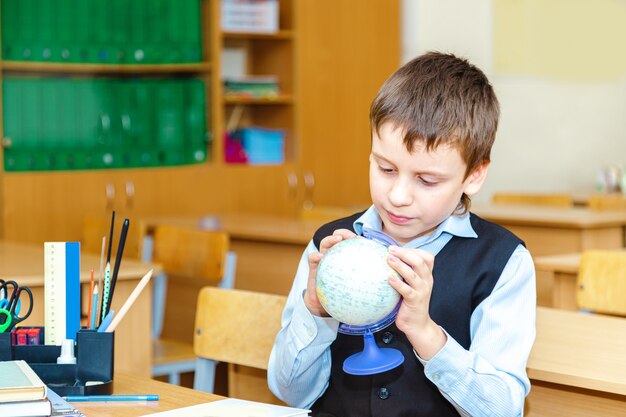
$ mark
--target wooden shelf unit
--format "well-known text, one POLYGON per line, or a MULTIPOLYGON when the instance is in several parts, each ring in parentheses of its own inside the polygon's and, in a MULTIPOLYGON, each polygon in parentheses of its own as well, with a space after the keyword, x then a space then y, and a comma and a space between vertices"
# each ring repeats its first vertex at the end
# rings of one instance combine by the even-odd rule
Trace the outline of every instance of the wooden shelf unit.
POLYGON ((0 86, 3 75, 18 72, 31 76, 40 74, 119 77, 196 76, 204 80, 206 89, 206 118, 212 140, 207 163, 176 167, 82 171, 4 173, 0 169, 0 238, 25 242, 80 239, 83 217, 98 215, 109 218, 112 208, 135 219, 147 216, 198 216, 213 212, 252 212, 298 218, 304 205, 361 206, 369 202, 367 174, 370 135, 368 116, 369 105, 380 85, 400 64, 400 9, 398 0, 361 0, 356 11, 353 0, 279 0, 280 30, 275 34, 222 32, 220 25, 220 0, 201 0, 203 60, 198 64, 113 65, 30 63, 0 61, 0 86), (230 113, 239 106, 244 108, 242 124, 286 129, 285 164, 258 166, 226 163, 224 159, 224 133, 230 113), (257 75, 273 74, 279 78, 281 93, 276 99, 249 99, 228 97, 223 92, 222 53, 225 47, 243 48, 247 58, 247 73, 257 75))

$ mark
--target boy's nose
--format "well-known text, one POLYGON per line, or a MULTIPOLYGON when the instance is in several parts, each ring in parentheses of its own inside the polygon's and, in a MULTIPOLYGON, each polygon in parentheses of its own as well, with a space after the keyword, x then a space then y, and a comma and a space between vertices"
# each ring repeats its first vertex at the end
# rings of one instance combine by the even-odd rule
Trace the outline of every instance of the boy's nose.
POLYGON ((388 196, 391 203, 395 206, 404 206, 412 204, 412 198, 411 185, 409 181, 405 179, 401 178, 397 178, 394 182, 390 190, 388 196))

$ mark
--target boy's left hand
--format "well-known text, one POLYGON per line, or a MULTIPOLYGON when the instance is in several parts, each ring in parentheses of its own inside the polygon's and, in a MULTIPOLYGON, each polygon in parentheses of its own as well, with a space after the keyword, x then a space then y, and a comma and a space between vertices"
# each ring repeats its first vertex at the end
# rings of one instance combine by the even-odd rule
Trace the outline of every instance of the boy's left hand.
POLYGON ((433 283, 432 271, 434 264, 434 257, 431 253, 418 249, 410 249, 390 245, 389 250, 388 264, 405 280, 403 281, 394 276, 389 279, 390 284, 403 298, 396 320, 396 325, 407 337, 409 341, 422 359, 429 360, 443 347, 447 339, 445 334, 441 329, 431 318, 429 314, 429 306, 433 283))

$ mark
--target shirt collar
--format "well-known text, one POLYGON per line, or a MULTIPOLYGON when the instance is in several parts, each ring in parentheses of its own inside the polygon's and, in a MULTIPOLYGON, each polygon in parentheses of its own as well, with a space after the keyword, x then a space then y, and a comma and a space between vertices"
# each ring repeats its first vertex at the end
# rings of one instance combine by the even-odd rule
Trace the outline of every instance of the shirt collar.
MULTIPOLYGON (((409 242, 404 246, 413 248, 425 245, 435 240, 445 233, 455 236, 470 238, 475 238, 478 236, 471 225, 469 213, 461 216, 451 215, 445 220, 429 235, 419 237, 409 242)), ((355 230, 358 235, 362 235, 372 239, 377 240, 384 244, 388 245, 392 244, 400 246, 395 240, 382 231, 382 222, 373 204, 353 224, 355 230)))

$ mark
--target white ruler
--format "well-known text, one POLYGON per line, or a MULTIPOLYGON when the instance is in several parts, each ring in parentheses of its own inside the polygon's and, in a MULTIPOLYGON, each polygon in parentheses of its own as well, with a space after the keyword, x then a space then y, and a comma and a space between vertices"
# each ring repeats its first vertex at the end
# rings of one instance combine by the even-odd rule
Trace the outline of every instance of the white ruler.
POLYGON ((66 292, 65 288, 66 280, 66 250, 65 242, 44 242, 44 295, 45 317, 44 322, 45 326, 44 335, 46 345, 61 345, 65 337, 66 309, 66 292))
POLYGON ((76 334, 80 329, 80 242, 45 242, 44 247, 44 281, 45 315, 45 343, 51 345, 61 345, 65 339, 76 339, 76 334))

